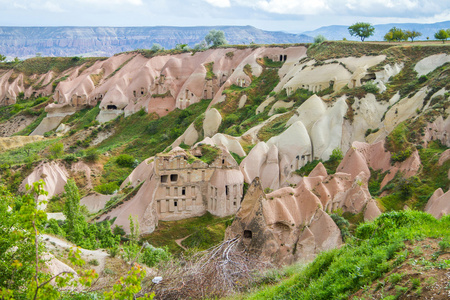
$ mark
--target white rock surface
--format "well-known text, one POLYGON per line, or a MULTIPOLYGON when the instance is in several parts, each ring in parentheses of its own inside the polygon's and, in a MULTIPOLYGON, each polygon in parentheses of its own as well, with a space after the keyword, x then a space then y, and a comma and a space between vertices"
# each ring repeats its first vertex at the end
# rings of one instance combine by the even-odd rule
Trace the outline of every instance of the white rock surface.
POLYGON ((204 134, 205 137, 210 137, 214 135, 217 131, 222 121, 222 119, 221 115, 217 109, 213 108, 211 109, 205 113, 205 118, 203 122, 203 126, 204 134))

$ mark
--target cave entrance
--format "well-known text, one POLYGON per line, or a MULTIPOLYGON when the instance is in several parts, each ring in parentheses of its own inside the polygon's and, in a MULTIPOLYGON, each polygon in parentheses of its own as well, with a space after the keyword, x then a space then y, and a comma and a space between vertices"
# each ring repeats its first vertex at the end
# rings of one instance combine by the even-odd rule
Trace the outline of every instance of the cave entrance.
POLYGON ((244 230, 243 235, 244 238, 248 239, 252 239, 252 231, 248 230, 244 230))
POLYGON ((116 110, 117 108, 117 106, 115 105, 107 105, 107 109, 110 110, 116 110))

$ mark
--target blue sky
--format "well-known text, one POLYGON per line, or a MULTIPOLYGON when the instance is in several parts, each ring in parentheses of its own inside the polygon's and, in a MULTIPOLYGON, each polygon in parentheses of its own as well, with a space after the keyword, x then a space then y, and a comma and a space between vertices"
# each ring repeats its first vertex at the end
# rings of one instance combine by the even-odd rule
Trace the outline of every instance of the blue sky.
POLYGON ((265 30, 284 31, 298 33, 329 25, 350 25, 355 22, 362 21, 376 24, 412 22, 417 23, 431 23, 450 20, 450 0, 288 0, 0 0, 0 26, 160 26, 202 26, 225 25, 251 25, 265 30))

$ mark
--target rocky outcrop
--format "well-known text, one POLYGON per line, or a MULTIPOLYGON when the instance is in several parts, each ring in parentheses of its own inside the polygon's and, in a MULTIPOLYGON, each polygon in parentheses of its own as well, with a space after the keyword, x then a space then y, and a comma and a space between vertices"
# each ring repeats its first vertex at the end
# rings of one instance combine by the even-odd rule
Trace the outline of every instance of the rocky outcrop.
POLYGON ((450 191, 447 191, 445 194, 441 188, 438 188, 433 194, 428 201, 426 206, 424 210, 432 215, 436 218, 441 218, 441 217, 450 213, 450 191))
POLYGON ((323 165, 319 163, 309 176, 303 178, 295 188, 284 187, 266 195, 263 191, 263 186, 261 181, 257 176, 252 182, 250 186, 233 223, 227 230, 226 238, 242 236, 242 247, 257 255, 278 263, 289 263, 298 259, 310 260, 320 251, 337 247, 342 243, 339 229, 327 213, 339 210, 355 214, 363 213, 365 220, 371 220, 382 214, 368 191, 368 175, 362 172, 353 178, 351 174, 343 173, 328 175, 323 165))
POLYGON ((417 150, 412 153, 405 161, 396 163, 391 165, 390 161, 391 157, 391 153, 385 149, 384 141, 381 141, 374 144, 370 144, 359 142, 354 142, 351 149, 347 153, 337 168, 337 172, 344 172, 350 174, 354 178, 361 173, 364 173, 366 177, 370 177, 370 168, 374 170, 380 170, 384 172, 390 171, 385 176, 381 184, 381 188, 385 186, 388 182, 392 180, 398 172, 401 172, 406 179, 418 173, 421 163, 420 158, 417 150))
POLYGON ((262 190, 260 182, 257 177, 250 186, 233 223, 226 231, 226 238, 241 237, 240 247, 261 258, 266 259, 278 264, 291 263, 296 260, 309 260, 321 251, 338 247, 342 242, 339 229, 330 217, 323 210, 320 201, 310 197, 296 198, 293 188, 285 188, 266 196, 262 190))
POLYGON ((20 186, 20 191, 25 191, 27 185, 32 186, 34 182, 36 182, 42 179, 45 183, 43 187, 48 194, 39 196, 39 200, 47 200, 51 198, 56 195, 60 194, 64 192, 64 186, 66 185, 68 178, 68 173, 65 167, 61 163, 51 162, 44 162, 34 169, 32 173, 25 178, 22 182, 20 186))
POLYGON ((96 193, 92 193, 84 197, 80 200, 80 205, 85 205, 89 213, 96 213, 105 207, 105 205, 112 197, 112 195, 104 195, 96 193))

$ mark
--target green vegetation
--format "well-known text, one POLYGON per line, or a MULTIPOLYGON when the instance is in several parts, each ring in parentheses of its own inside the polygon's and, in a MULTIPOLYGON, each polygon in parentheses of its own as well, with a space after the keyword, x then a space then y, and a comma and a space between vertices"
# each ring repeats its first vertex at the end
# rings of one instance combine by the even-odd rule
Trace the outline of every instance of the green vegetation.
POLYGON ((253 77, 252 82, 248 87, 241 87, 234 85, 224 91, 227 100, 217 105, 217 109, 221 112, 224 120, 219 128, 219 132, 223 132, 230 135, 237 136, 254 126, 262 122, 268 118, 268 113, 271 107, 267 107, 261 114, 256 114, 256 110, 260 104, 264 101, 266 96, 270 93, 279 81, 278 73, 276 68, 265 68, 261 75, 258 77, 253 77), (241 108, 238 107, 240 98, 245 95, 247 96, 247 100, 245 106, 241 108))
POLYGON ((286 124, 290 118, 294 115, 294 111, 285 114, 274 119, 263 126, 260 130, 257 135, 259 140, 263 141, 267 141, 268 140, 272 137, 281 134, 286 128, 286 124))
POLYGON ((213 72, 213 68, 214 62, 210 62, 210 63, 205 64, 205 67, 207 71, 205 79, 207 80, 211 80, 215 78, 217 78, 217 77, 213 72))
POLYGON ((308 162, 302 167, 299 169, 295 171, 295 173, 301 176, 308 176, 311 171, 320 163, 324 163, 323 164, 328 174, 334 174, 342 159, 343 159, 343 155, 342 150, 339 149, 341 148, 335 148, 327 161, 323 162, 321 159, 308 162))
POLYGON ((366 38, 367 38, 373 35, 375 30, 375 29, 370 23, 358 22, 348 27, 349 32, 351 36, 356 36, 360 38, 363 43, 366 38))
POLYGON ((126 118, 121 116, 103 126, 105 130, 109 130, 114 127, 114 134, 97 146, 97 149, 102 153, 107 151, 111 151, 116 154, 124 153, 134 156, 139 162, 162 151, 170 145, 178 136, 182 134, 195 119, 199 115, 204 112, 210 101, 211 100, 203 100, 199 102, 191 105, 184 110, 176 109, 165 116, 160 118, 153 114, 145 115, 134 114, 126 118))
POLYGON ((221 152, 222 151, 218 148, 214 146, 206 145, 208 144, 202 144, 204 145, 200 145, 202 156, 198 158, 209 165, 214 162, 221 152))
POLYGON ((43 158, 38 155, 52 145, 60 141, 61 139, 60 137, 53 139, 47 139, 27 144, 21 148, 16 148, 10 149, 6 151, 0 152, 0 165, 5 164, 10 166, 21 165, 38 161, 43 158))
MULTIPOLYGON (((421 148, 418 150, 422 166, 417 175, 405 179, 402 174, 399 173, 382 189, 378 193, 385 191, 389 194, 377 200, 386 211, 395 210, 401 210, 406 205, 411 208, 422 210, 424 208, 428 200, 436 189, 441 188, 446 192, 450 186, 450 181, 446 174, 450 166, 450 161, 445 162, 441 167, 438 162, 440 155, 448 148, 435 141, 430 143, 427 148, 421 148)), ((378 177, 377 181, 381 182, 381 177, 377 174, 374 178, 378 177)), ((376 184, 372 182, 374 190, 376 188, 376 184)))
MULTIPOLYGON (((35 74, 44 74, 50 71, 52 71, 58 74, 61 73, 70 68, 83 65, 83 64, 87 67, 93 65, 97 61, 106 59, 106 57, 85 58, 63 57, 35 57, 21 61, 14 66, 15 71, 23 73, 28 76, 35 74)), ((2 68, 1 64, 0 68, 2 68)))
POLYGON ((369 81, 363 85, 363 89, 368 93, 377 94, 379 92, 379 88, 378 88, 377 84, 372 81, 369 81))
POLYGON ((23 97, 18 97, 15 104, 6 106, 0 106, 0 123, 4 121, 8 120, 16 116, 26 116, 28 117, 39 116, 43 114, 43 108, 46 104, 42 104, 48 101, 49 97, 43 97, 35 98, 23 99, 23 97))
POLYGON ((267 57, 263 57, 265 58, 258 58, 257 61, 260 64, 266 67, 273 68, 280 68, 283 66, 284 62, 285 61, 274 61, 271 59, 267 57))
POLYGON ((144 240, 157 247, 167 246, 170 252, 176 254, 180 254, 183 250, 180 246, 176 244, 175 240, 185 238, 192 234, 192 238, 188 238, 181 244, 186 247, 198 247, 202 249, 207 249, 218 243, 216 242, 224 239, 225 228, 232 222, 232 217, 219 218, 214 216, 207 212, 204 216, 176 221, 160 221, 155 231, 150 235, 144 238, 144 240), (204 236, 201 234, 207 234, 204 236))
POLYGON ((326 39, 323 35, 318 34, 320 35, 315 36, 314 39, 314 44, 319 44, 327 40, 326 39))
POLYGON ((449 35, 448 31, 443 29, 440 30, 434 34, 434 37, 438 40, 442 40, 443 44, 448 39, 449 35))
POLYGON ((212 44, 212 47, 217 47, 228 43, 226 41, 224 32, 220 30, 215 30, 213 29, 209 31, 209 33, 205 36, 205 40, 208 45, 212 44))
MULTIPOLYGON (((450 217, 444 217, 440 221, 427 214, 415 211, 401 211, 397 212, 385 213, 372 222, 359 225, 355 233, 355 238, 349 238, 342 248, 321 253, 313 262, 276 286, 265 287, 260 291, 252 295, 247 299, 345 299, 365 286, 375 281, 394 268, 401 265, 406 259, 404 252, 406 241, 414 242, 425 238, 449 238, 450 217)), ((398 281, 399 275, 391 275, 390 280, 398 281)))

